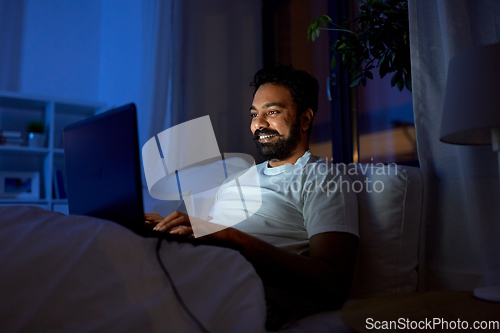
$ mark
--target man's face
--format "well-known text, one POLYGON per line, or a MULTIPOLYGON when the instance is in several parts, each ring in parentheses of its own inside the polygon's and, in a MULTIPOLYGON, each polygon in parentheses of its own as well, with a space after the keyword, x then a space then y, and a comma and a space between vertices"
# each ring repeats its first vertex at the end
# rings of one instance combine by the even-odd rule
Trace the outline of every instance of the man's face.
POLYGON ((257 149, 260 155, 267 160, 274 160, 281 161, 291 156, 296 149, 301 139, 300 124, 300 119, 297 115, 297 105, 293 100, 292 96, 288 88, 282 85, 277 85, 268 83, 259 87, 255 95, 250 109, 252 118, 251 125, 251 129, 257 149))

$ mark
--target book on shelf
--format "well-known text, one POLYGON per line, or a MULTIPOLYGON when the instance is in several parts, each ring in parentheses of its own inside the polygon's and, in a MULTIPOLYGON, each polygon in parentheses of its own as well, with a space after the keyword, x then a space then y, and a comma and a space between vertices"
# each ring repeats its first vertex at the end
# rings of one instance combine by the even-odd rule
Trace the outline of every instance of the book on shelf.
POLYGON ((4 131, 0 130, 0 137, 7 138, 18 138, 16 139, 22 138, 22 132, 20 131, 4 131))
POLYGON ((21 138, 14 138, 4 137, 0 136, 0 145, 5 146, 22 146, 24 142, 25 141, 21 138))
POLYGON ((23 145, 24 141, 22 137, 22 133, 19 131, 4 131, 0 130, 0 145, 5 146, 19 146, 23 145))

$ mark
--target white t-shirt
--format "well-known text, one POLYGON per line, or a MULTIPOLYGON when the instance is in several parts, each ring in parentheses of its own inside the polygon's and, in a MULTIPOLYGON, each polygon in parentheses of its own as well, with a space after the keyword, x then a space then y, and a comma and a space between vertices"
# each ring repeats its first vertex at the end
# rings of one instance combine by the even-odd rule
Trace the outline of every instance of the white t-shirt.
POLYGON ((293 253, 307 255, 309 247, 309 238, 317 234, 327 232, 346 232, 359 236, 358 231, 357 195, 352 191, 351 180, 347 175, 341 174, 333 164, 313 155, 308 151, 294 164, 290 164, 269 168, 266 162, 257 165, 257 173, 260 186, 243 181, 239 185, 239 190, 234 181, 223 185, 218 191, 215 203, 210 214, 212 222, 224 224, 225 218, 229 221, 237 216, 241 216, 241 211, 261 203, 259 199, 254 200, 256 191, 260 191, 262 200, 260 208, 244 220, 233 227, 278 247, 293 253), (244 197, 244 205, 240 203, 244 197))

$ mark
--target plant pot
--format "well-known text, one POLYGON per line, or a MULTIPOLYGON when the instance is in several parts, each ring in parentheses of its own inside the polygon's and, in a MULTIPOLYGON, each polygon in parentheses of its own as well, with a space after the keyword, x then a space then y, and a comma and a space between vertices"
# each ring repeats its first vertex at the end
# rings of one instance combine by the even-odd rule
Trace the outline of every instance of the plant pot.
POLYGON ((43 133, 36 133, 30 132, 28 136, 28 146, 34 148, 39 148, 44 146, 45 136, 45 134, 43 133))

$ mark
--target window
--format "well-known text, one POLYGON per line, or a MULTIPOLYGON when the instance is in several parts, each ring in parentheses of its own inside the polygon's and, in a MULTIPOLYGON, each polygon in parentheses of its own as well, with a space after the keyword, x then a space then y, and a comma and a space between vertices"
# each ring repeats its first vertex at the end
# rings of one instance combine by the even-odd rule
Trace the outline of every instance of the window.
POLYGON ((401 91, 390 85, 391 73, 383 79, 379 78, 378 71, 374 72, 374 80, 368 80, 366 87, 349 88, 346 72, 338 69, 332 74, 330 68, 330 43, 338 38, 338 32, 334 31, 326 32, 313 43, 306 40, 306 34, 309 23, 319 15, 327 13, 333 19, 341 20, 345 17, 357 12, 358 2, 350 2, 283 0, 264 0, 263 19, 263 39, 264 65, 275 63, 291 64, 296 68, 306 70, 317 78, 320 84, 319 109, 314 121, 311 139, 311 150, 314 154, 334 162, 387 163, 418 165, 411 93, 406 90, 401 91))

